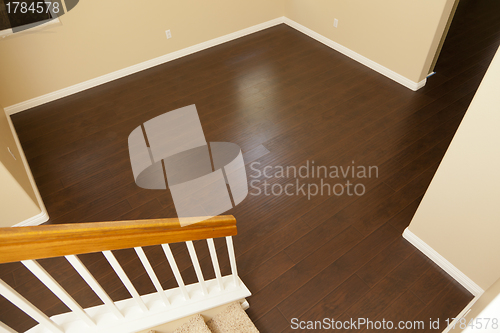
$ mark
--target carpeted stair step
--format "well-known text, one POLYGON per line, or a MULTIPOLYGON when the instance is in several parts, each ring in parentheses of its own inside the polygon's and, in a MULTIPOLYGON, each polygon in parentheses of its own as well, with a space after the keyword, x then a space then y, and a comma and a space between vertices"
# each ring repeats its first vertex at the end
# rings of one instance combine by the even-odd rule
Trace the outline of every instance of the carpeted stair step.
POLYGON ((225 310, 218 314, 207 322, 207 327, 208 326, 212 333, 259 333, 259 332, 246 313, 242 308, 239 302, 234 302, 228 306, 225 310))
POLYGON ((174 331, 173 333, 211 333, 210 329, 207 326, 203 318, 200 314, 198 314, 192 318, 186 323, 181 326, 174 331))
MULTIPOLYGON (((189 319, 190 320, 173 331, 173 333, 259 333, 259 332, 241 306, 239 302, 234 302, 226 307, 224 310, 216 315, 206 323, 205 322, 202 315, 199 314, 189 319)), ((159 333, 158 331, 151 330, 147 333, 159 333)))

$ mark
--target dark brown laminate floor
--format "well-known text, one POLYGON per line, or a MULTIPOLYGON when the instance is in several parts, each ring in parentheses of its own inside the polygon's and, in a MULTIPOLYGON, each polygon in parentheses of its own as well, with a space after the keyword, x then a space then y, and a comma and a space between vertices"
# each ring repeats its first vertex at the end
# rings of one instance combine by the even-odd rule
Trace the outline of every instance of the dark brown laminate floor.
MULTIPOLYGON (((261 332, 290 332, 290 319, 319 320, 325 317, 345 320, 362 317, 378 320, 418 320, 441 319, 440 332, 444 327, 444 320, 459 313, 472 296, 400 236, 408 225, 500 42, 499 2, 462 0, 434 74, 423 89, 413 92, 283 24, 13 116, 15 126, 53 223, 173 217, 175 213, 169 191, 144 190, 134 185, 127 147, 127 135, 141 123, 165 112, 196 103, 207 141, 225 141, 237 143, 243 150, 249 178, 259 174, 249 166, 256 161, 260 170, 265 166, 300 166, 305 164, 347 166, 352 164, 378 167, 379 178, 350 180, 367 186, 364 196, 283 196, 249 195, 245 201, 229 212, 237 218, 239 234, 235 240, 240 275, 251 291, 249 314, 261 332)), ((65 307, 19 264, 0 265, 0 277, 50 315, 66 311, 65 307)), ((62 258, 40 261, 81 305, 99 305, 98 299, 62 258)), ((99 253, 79 256, 115 301, 129 295, 99 253)), ((117 251, 117 257, 141 294, 153 292, 154 288, 132 250, 117 251)), ((35 323, 5 300, 0 298, 0 320, 23 332, 35 323)), ((176 285, 166 263, 158 263, 162 252, 157 246, 146 250, 165 289, 176 285)), ((196 279, 184 248, 178 244, 173 247, 187 283, 196 279)), ((201 265, 208 278, 213 275, 209 258, 204 254, 201 265)), ((283 185, 295 180, 272 178, 269 183, 283 185)), ((221 257, 222 270, 228 273, 228 258, 221 257)), ((207 245, 197 242, 198 250, 207 245)), ((313 179, 300 180, 311 184, 313 179)))

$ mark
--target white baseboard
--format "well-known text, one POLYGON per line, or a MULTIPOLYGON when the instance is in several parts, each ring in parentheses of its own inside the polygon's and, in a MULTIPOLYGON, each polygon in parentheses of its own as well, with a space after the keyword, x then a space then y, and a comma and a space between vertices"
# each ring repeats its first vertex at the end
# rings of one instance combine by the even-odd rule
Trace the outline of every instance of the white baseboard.
POLYGON ((404 238, 434 262, 465 288, 471 293, 475 296, 479 296, 484 293, 484 290, 478 285, 463 273, 446 259, 413 233, 407 228, 406 228, 403 234, 404 238))
POLYGON ((419 82, 415 82, 351 50, 304 26, 286 17, 280 17, 224 36, 223 36, 177 51, 119 70, 96 78, 25 101, 4 108, 6 113, 10 115, 62 98, 97 86, 153 67, 209 48, 274 26, 283 23, 299 31, 372 69, 408 88, 415 91, 426 85, 426 79, 419 82))
POLYGON ((48 212, 42 211, 41 213, 17 224, 13 225, 13 227, 32 226, 36 226, 48 221, 49 217, 47 213, 48 212))
POLYGON ((13 105, 4 108, 6 113, 10 115, 56 100, 68 96, 100 85, 150 68, 212 47, 271 27, 283 23, 283 16, 275 19, 223 36, 180 50, 119 70, 87 81, 79 83, 69 87, 65 88, 13 105))
POLYGON ((469 312, 472 307, 477 301, 481 296, 482 295, 476 295, 468 304, 459 314, 455 316, 455 318, 442 332, 442 333, 446 333, 453 329, 455 326, 459 325, 460 321, 461 318, 465 317, 465 315, 469 312))
POLYGON ((403 234, 403 237, 434 262, 471 293, 475 296, 460 313, 456 315, 454 320, 441 332, 443 333, 447 333, 460 322, 460 319, 464 317, 485 291, 462 272, 427 244, 407 228, 406 228, 403 234))
POLYGON ((404 86, 414 91, 416 91, 426 85, 426 79, 419 82, 415 82, 381 65, 374 61, 367 58, 332 40, 300 24, 286 17, 284 19, 284 23, 297 30, 322 43, 360 63, 399 83, 404 86))

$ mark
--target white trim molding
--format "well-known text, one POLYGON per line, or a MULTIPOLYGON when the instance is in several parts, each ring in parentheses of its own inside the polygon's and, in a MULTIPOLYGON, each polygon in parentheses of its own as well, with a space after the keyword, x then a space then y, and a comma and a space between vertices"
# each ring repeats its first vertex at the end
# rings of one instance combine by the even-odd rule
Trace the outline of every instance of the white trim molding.
POLYGON ((4 108, 6 113, 10 115, 68 96, 100 85, 162 64, 206 49, 222 44, 247 35, 278 25, 283 23, 283 16, 242 30, 241 30, 198 44, 137 64, 90 80, 86 81, 25 101, 4 108))
POLYGON ((16 224, 12 226, 14 227, 31 226, 36 226, 41 224, 49 220, 49 217, 45 209, 38 214, 26 220, 16 224))
POLYGON ((338 43, 286 17, 284 19, 284 23, 293 28, 324 44, 337 51, 366 66, 389 78, 414 91, 416 91, 426 85, 426 79, 419 82, 415 82, 381 65, 376 62, 365 57, 338 43))
POLYGON ((477 297, 483 294, 484 290, 472 280, 441 255, 417 236, 407 228, 406 228, 403 234, 404 238, 413 245, 435 263, 440 267, 465 288, 472 294, 477 297))
POLYGON ((369 59, 326 37, 286 17, 278 17, 278 18, 244 29, 198 44, 153 59, 107 74, 41 96, 6 107, 5 111, 10 115, 77 93, 100 85, 156 66, 224 43, 283 23, 326 45, 335 50, 366 66, 412 90, 415 91, 425 86, 427 78, 419 82, 415 82, 401 75, 374 61, 369 59))
POLYGON ((448 332, 459 323, 460 319, 466 315, 485 291, 462 272, 441 255, 407 228, 403 231, 403 237, 414 246, 435 263, 471 293, 474 297, 467 305, 441 333, 446 333, 448 332))
POLYGON ((467 305, 454 319, 442 332, 442 333, 446 333, 450 331, 460 322, 461 318, 465 317, 471 309, 473 305, 474 305, 481 296, 482 295, 476 295, 467 305))

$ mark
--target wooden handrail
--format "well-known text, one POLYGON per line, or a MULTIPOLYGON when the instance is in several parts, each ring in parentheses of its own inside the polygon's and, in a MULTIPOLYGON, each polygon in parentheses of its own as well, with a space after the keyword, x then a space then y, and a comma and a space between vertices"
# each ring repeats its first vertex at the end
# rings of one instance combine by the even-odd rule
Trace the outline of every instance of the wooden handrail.
POLYGON ((175 218, 123 221, 66 224, 25 227, 0 228, 0 263, 14 262, 24 260, 48 258, 76 254, 80 254, 145 246, 231 236, 237 235, 236 221, 233 216, 218 216, 199 222, 182 227, 179 219, 175 218))

